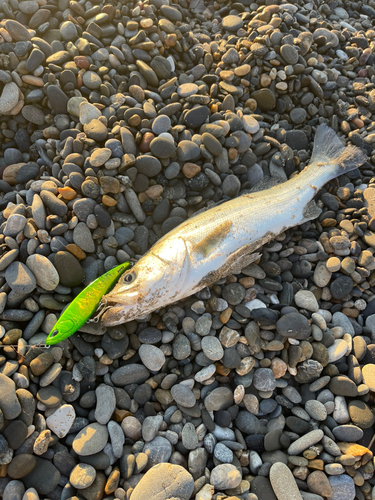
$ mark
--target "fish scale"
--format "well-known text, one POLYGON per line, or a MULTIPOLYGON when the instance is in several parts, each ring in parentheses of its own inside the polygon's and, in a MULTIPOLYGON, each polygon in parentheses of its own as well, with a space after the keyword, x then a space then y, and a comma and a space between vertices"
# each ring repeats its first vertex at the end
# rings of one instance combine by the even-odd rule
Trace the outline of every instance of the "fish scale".
POLYGON ((112 291, 103 297, 103 304, 108 306, 100 312, 101 319, 105 326, 112 326, 142 317, 166 305, 186 298, 227 275, 239 273, 242 269, 259 258, 261 254, 254 252, 286 229, 319 217, 321 211, 313 200, 319 189, 330 180, 357 168, 366 161, 366 156, 359 148, 352 146, 344 147, 334 131, 325 125, 320 125, 316 131, 313 151, 310 163, 302 172, 287 181, 257 192, 248 193, 203 212, 186 221, 160 239, 137 263, 132 270, 124 274, 112 291))

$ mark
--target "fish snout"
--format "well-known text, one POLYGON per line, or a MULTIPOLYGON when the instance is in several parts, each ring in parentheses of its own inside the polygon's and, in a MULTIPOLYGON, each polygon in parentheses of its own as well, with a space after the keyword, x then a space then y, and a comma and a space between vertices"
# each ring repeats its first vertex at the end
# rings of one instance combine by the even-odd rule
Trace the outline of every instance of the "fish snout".
POLYGON ((104 312, 100 319, 101 322, 104 326, 109 327, 115 326, 129 321, 127 311, 130 312, 126 306, 120 305, 115 305, 117 306, 108 307, 104 312))

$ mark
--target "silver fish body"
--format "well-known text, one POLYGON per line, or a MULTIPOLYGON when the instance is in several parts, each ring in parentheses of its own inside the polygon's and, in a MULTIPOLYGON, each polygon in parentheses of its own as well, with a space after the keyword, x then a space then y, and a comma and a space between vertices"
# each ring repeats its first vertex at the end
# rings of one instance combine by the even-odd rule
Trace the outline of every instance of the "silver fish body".
POLYGON ((260 254, 255 251, 287 229, 318 217, 321 211, 312 200, 320 188, 330 180, 356 168, 365 162, 366 157, 361 150, 352 146, 344 147, 334 132, 323 124, 317 129, 311 163, 299 174, 283 183, 262 191, 246 194, 221 204, 189 219, 163 237, 142 257, 132 269, 124 274, 111 292, 103 297, 105 304, 114 304, 102 311, 101 321, 108 327, 142 317, 153 311, 191 295, 221 278, 233 273, 238 273, 249 264, 259 258, 260 254))

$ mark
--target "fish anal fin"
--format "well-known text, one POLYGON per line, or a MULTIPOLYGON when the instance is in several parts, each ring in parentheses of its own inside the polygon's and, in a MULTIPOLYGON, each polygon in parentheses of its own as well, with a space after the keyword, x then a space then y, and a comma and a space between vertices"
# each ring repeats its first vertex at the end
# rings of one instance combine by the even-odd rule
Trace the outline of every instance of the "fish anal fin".
POLYGON ((248 266, 252 263, 259 259, 261 257, 261 253, 252 253, 254 254, 243 255, 239 257, 238 258, 233 264, 233 265, 230 270, 229 274, 237 274, 241 272, 241 270, 248 266))
POLYGON ((218 246, 229 232, 232 226, 232 221, 228 220, 222 223, 216 227, 209 233, 198 243, 192 248, 192 252, 201 254, 205 258, 209 256, 218 246))
POLYGON ((302 224, 306 222, 317 218, 322 212, 322 211, 316 204, 314 200, 311 200, 305 207, 303 211, 303 218, 301 222, 300 223, 302 224))

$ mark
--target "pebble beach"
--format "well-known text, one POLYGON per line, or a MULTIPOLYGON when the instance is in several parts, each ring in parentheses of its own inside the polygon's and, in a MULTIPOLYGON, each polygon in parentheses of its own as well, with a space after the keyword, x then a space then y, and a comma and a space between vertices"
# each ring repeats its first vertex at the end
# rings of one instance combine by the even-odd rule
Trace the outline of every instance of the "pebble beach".
POLYGON ((375 9, 375 1, 176 0, 117 1, 87 0, 0 0, 0 499, 11 500, 375 500, 375 9), (369 158, 364 165, 326 184, 314 198, 322 213, 318 218, 286 231, 260 249, 262 258, 189 298, 122 325, 106 328, 100 323, 88 323, 67 340, 48 348, 42 346, 64 308, 93 280, 123 262, 135 262, 165 234, 200 211, 259 187, 271 178, 288 181, 309 165, 316 128, 323 123, 334 129, 343 144, 359 146, 369 158))

